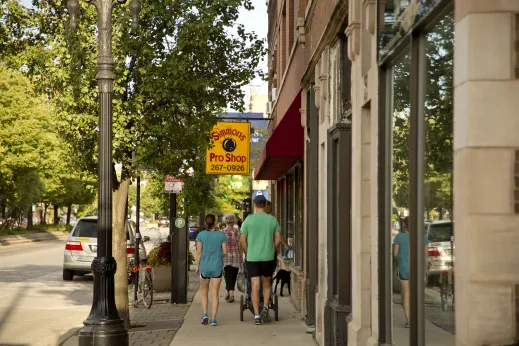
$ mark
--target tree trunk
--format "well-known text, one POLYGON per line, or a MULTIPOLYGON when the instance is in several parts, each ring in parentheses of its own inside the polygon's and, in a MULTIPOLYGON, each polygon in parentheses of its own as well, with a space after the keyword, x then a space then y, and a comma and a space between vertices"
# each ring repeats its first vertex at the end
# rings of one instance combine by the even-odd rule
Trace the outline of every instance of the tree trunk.
POLYGON ((71 213, 71 209, 72 205, 68 205, 67 207, 66 224, 67 226, 70 225, 71 213))
POLYGON ((4 219, 6 218, 6 206, 5 202, 2 202, 1 207, 1 218, 4 219))
POLYGON ((42 225, 43 225, 44 219, 43 211, 41 208, 39 211, 39 219, 40 217, 39 224, 42 225))
POLYGON ((59 215, 58 217, 59 206, 55 204, 53 206, 54 213, 53 215, 54 221, 54 225, 58 225, 59 223, 59 215))
POLYGON ((33 227, 33 222, 32 218, 33 218, 32 206, 30 206, 29 209, 27 216, 27 229, 32 229, 33 227))
POLYGON ((46 224, 47 215, 48 205, 46 202, 44 205, 44 210, 43 219, 41 224, 44 225, 46 224))
POLYGON ((114 191, 113 196, 113 234, 112 238, 113 256, 117 263, 117 271, 115 275, 115 298, 116 306, 120 316, 125 322, 128 328, 130 325, 129 304, 128 293, 127 268, 127 243, 125 221, 128 192, 131 179, 127 178, 119 184, 119 189, 114 191))

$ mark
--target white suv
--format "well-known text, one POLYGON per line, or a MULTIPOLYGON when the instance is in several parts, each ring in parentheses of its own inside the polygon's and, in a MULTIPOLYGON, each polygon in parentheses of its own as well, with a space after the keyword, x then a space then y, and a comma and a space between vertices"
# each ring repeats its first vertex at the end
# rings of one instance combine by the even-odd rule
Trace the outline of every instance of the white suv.
MULTIPOLYGON (((91 272, 91 265, 94 258, 97 254, 97 243, 98 237, 97 220, 97 216, 82 217, 74 227, 67 241, 64 252, 63 275, 63 280, 69 281, 73 279, 74 275, 82 276, 91 272)), ((133 258, 135 253, 135 223, 131 220, 127 220, 126 225, 127 250, 128 260, 129 264, 133 258)), ((145 236, 143 240, 140 244, 140 248, 139 255, 141 259, 145 259, 147 255, 143 243, 150 238, 145 236)))
POLYGON ((429 269, 429 277, 433 277, 437 280, 442 272, 443 271, 454 267, 454 252, 455 248, 454 244, 453 229, 454 225, 452 221, 436 221, 429 224, 427 232, 429 243, 428 257, 429 269))

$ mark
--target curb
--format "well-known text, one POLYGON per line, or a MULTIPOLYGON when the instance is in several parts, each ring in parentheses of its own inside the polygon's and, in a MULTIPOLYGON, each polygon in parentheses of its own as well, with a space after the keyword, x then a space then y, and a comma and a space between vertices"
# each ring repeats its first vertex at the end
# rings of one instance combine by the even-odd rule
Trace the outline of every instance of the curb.
POLYGON ((65 241, 69 236, 69 232, 49 232, 45 231, 43 232, 30 233, 22 235, 14 235, 0 236, 0 248, 7 246, 46 241, 58 240, 65 241))

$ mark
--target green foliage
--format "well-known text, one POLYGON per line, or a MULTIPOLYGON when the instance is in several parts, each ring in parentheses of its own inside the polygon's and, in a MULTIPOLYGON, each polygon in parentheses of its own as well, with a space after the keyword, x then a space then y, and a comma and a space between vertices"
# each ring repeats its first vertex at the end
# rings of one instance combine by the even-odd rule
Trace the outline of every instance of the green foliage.
POLYGON ((234 175, 222 175, 217 178, 215 182, 215 189, 216 205, 212 211, 218 215, 229 213, 239 214, 241 210, 236 207, 236 202, 240 202, 248 197, 250 190, 250 182, 248 176, 234 175))
MULTIPOLYGON (((428 35, 426 49, 426 54, 428 62, 425 107, 425 159, 424 180, 425 209, 428 211, 436 208, 452 210, 452 171, 453 149, 453 74, 454 42, 454 16, 448 15, 428 35)), ((393 197, 396 208, 407 208, 409 204, 409 146, 410 124, 409 114, 410 110, 410 54, 406 54, 394 67, 395 83, 394 92, 393 137, 393 197)))
POLYGON ((167 242, 162 242, 158 247, 153 248, 147 256, 147 264, 152 267, 171 266, 171 242, 165 241, 167 242))

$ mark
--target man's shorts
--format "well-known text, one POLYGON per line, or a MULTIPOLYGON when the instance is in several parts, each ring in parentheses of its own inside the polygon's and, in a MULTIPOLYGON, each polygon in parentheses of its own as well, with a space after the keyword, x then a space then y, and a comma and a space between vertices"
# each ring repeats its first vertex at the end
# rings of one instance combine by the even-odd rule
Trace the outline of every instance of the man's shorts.
POLYGON ((269 261, 265 261, 259 262, 247 261, 246 264, 249 278, 262 276, 265 277, 270 277, 273 275, 275 267, 275 262, 276 261, 273 260, 269 261))

